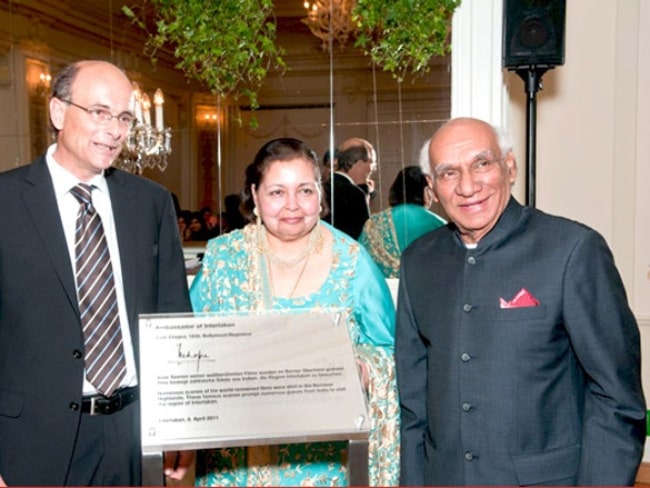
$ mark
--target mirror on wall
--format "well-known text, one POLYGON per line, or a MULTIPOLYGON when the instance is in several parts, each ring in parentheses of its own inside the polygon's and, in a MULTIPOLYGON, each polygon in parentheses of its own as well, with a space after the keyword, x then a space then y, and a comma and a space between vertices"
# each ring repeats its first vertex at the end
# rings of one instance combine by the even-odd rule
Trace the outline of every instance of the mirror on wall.
MULTIPOLYGON (((264 142, 276 137, 289 136, 304 140, 322 157, 331 147, 350 137, 360 137, 372 142, 378 154, 378 169, 373 175, 376 185, 376 197, 371 200, 371 211, 377 211, 388 206, 388 190, 399 170, 408 165, 417 164, 421 147, 439 124, 450 117, 450 101, 451 81, 449 56, 431 61, 429 73, 398 83, 391 75, 372 65, 370 58, 350 42, 344 45, 335 42, 331 49, 304 24, 305 12, 301 2, 284 0, 275 3, 277 12, 277 42, 285 51, 286 69, 281 72, 271 71, 259 93, 260 108, 252 112, 246 107, 222 107, 220 113, 224 115, 217 129, 221 137, 220 151, 212 156, 211 186, 205 184, 206 173, 202 157, 196 184, 199 202, 213 201, 215 206, 221 204, 223 196, 240 190, 243 182, 244 169, 264 142)), ((195 110, 202 110, 199 103, 195 110)))
POLYGON ((421 146, 440 123, 450 117, 450 61, 448 57, 434 59, 427 74, 398 83, 391 75, 372 65, 370 59, 350 41, 345 44, 336 42, 330 48, 305 24, 306 10, 300 0, 276 0, 277 42, 284 50, 285 70, 270 71, 258 95, 259 108, 254 111, 231 100, 219 100, 176 68, 172 50, 161 50, 155 66, 142 50, 146 36, 121 11, 121 2, 79 1, 72 17, 63 9, 46 9, 38 0, 25 0, 19 3, 0 5, 0 52, 8 53, 0 61, 0 101, 15 108, 15 117, 0 122, 0 143, 10 157, 0 162, 0 170, 28 163, 45 149, 50 140, 47 106, 50 79, 65 63, 84 58, 107 59, 122 67, 145 91, 162 87, 165 94, 165 125, 172 128, 172 151, 166 171, 145 169, 143 176, 160 182, 177 195, 182 208, 196 210, 208 206, 220 212, 225 195, 239 192, 243 183, 244 169, 260 146, 273 137, 290 136, 305 140, 322 157, 327 150, 349 137, 360 137, 372 142, 378 154, 378 169, 373 175, 377 195, 371 202, 371 211, 377 211, 388 206, 388 189, 398 171, 405 166, 417 163, 421 146))

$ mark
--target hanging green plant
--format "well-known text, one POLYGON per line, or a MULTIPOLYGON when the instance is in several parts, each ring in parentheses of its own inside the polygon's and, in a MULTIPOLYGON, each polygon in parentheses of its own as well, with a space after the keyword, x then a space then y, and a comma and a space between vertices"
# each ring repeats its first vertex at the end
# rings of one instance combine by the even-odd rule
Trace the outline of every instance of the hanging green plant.
POLYGON ((417 75, 429 72, 429 61, 435 56, 445 56, 450 50, 449 38, 451 30, 451 20, 454 12, 462 0, 357 0, 357 4, 352 12, 352 19, 360 28, 354 45, 364 50, 365 54, 370 56, 373 62, 392 75, 401 82, 407 74, 417 75))
POLYGON ((150 35, 145 45, 145 51, 155 63, 157 53, 165 44, 171 47, 178 62, 175 67, 180 69, 189 77, 202 83, 214 94, 222 98, 231 97, 236 100, 243 96, 248 100, 252 109, 258 108, 257 94, 270 69, 286 69, 282 58, 283 50, 275 44, 276 25, 273 15, 273 0, 145 0, 143 6, 131 8, 123 5, 122 11, 150 35))

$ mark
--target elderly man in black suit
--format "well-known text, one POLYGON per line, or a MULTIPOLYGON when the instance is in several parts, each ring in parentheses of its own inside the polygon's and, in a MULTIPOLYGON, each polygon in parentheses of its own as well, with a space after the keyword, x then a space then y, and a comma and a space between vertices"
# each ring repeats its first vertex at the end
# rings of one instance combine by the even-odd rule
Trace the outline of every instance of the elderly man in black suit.
POLYGON ((451 223, 416 240, 402 255, 396 331, 397 376, 401 405, 401 485, 632 485, 644 450, 646 408, 641 384, 639 331, 613 258, 604 239, 595 231, 578 223, 519 205, 510 192, 518 170, 511 148, 499 131, 481 120, 462 118, 448 122, 435 133, 429 145, 434 193, 449 217, 451 223))
MULTIPOLYGON (((138 314, 191 311, 175 214, 170 192, 149 180, 111 168, 133 123, 132 86, 125 74, 110 62, 80 61, 63 69, 55 81, 49 106, 51 119, 58 141, 31 164, 0 174, 0 250, 0 479, 10 485, 141 485, 138 385, 138 314), (81 234, 87 225, 95 237, 89 259, 81 258, 86 240, 81 234), (97 282, 81 263, 102 264, 105 272, 97 282), (108 339, 99 348, 88 329, 108 339), (90 282, 103 284, 86 292, 84 286, 90 282), (104 328, 89 325, 98 316, 104 328)), ((170 469, 166 472, 176 478, 185 473, 187 457, 176 471, 170 469)))

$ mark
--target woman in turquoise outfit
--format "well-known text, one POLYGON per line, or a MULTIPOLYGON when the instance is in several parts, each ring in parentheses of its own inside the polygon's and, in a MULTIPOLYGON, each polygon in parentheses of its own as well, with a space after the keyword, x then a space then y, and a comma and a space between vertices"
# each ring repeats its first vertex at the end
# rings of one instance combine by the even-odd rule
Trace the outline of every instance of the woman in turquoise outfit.
POLYGON ((429 210, 433 198, 430 182, 419 166, 408 166, 400 171, 390 188, 389 195, 389 208, 385 210, 372 215, 364 225, 359 241, 367 250, 386 278, 399 278, 399 267, 401 253, 411 242, 428 232, 446 224, 445 220, 429 210))
MULTIPOLYGON (((243 228, 209 241, 200 270, 191 287, 193 309, 198 312, 222 311, 262 313, 267 310, 324 309, 344 307, 351 313, 350 332, 368 401, 371 424, 369 443, 369 482, 375 486, 396 486, 399 478, 399 414, 393 360, 394 328, 394 306, 385 280, 365 250, 355 241, 320 220, 322 193, 318 160, 314 152, 298 139, 282 138, 268 142, 259 151, 254 161, 247 169, 242 210, 253 222, 243 228)), ((230 486, 343 486, 348 484, 345 442, 315 442, 317 443, 215 449, 199 452, 197 466, 197 485, 230 486)))

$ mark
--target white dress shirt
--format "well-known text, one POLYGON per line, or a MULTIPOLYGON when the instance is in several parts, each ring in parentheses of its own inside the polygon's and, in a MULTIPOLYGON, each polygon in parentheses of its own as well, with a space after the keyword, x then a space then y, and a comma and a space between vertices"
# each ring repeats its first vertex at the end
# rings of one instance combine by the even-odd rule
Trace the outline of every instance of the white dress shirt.
MULTIPOLYGON (((115 283, 120 321, 123 339, 127 370, 121 386, 135 386, 137 382, 136 366, 127 313, 125 304, 120 257, 108 186, 105 177, 101 174, 88 181, 82 182, 93 186, 92 199, 93 204, 101 218, 109 250, 115 283)), ((79 179, 55 161, 53 154, 56 148, 56 143, 47 148, 46 161, 52 178, 55 194, 72 266, 74 272, 76 259, 75 254, 75 231, 77 216, 80 204, 70 191, 74 187, 80 183, 79 179)), ((83 395, 91 395, 98 394, 96 390, 84 376, 83 395)))

